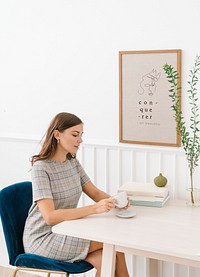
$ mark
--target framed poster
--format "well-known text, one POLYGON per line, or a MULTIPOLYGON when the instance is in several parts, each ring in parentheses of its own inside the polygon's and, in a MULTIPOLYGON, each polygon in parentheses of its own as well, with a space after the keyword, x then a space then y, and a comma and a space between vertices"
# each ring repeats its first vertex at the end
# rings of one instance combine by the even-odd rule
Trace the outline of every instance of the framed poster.
POLYGON ((119 126, 120 132, 120 142, 127 143, 144 144, 166 146, 180 146, 180 138, 177 134, 176 127, 176 122, 174 117, 174 113, 171 107, 172 105, 171 99, 169 95, 170 84, 167 79, 163 67, 166 63, 172 65, 178 73, 181 86, 181 50, 150 50, 148 51, 119 51, 119 77, 120 93, 119 106, 120 122, 119 126))

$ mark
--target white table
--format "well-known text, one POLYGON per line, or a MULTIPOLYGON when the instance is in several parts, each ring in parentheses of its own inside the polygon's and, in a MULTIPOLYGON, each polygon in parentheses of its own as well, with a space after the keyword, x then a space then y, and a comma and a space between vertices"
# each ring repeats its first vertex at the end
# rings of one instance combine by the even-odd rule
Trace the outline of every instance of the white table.
POLYGON ((142 256, 150 258, 149 276, 154 277, 158 276, 157 264, 158 260, 166 261, 196 267, 200 267, 200 208, 187 207, 183 201, 169 201, 163 208, 141 207, 130 207, 137 212, 135 217, 127 219, 116 217, 114 210, 106 214, 102 214, 94 215, 81 219, 63 222, 54 226, 52 229, 53 232, 96 241, 103 242, 104 246, 103 249, 102 272, 102 277, 110 277, 114 276, 115 262, 115 255, 116 251, 142 256))

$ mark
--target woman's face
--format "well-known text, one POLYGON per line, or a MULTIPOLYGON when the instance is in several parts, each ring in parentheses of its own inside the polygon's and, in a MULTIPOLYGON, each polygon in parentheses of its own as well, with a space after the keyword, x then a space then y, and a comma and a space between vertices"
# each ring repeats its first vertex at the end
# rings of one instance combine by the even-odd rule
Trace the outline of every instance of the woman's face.
POLYGON ((79 147, 82 142, 83 126, 83 124, 80 124, 69 128, 62 132, 57 131, 57 132, 55 135, 55 137, 58 141, 57 147, 61 150, 62 150, 66 153, 76 154, 77 150, 78 152, 79 147))

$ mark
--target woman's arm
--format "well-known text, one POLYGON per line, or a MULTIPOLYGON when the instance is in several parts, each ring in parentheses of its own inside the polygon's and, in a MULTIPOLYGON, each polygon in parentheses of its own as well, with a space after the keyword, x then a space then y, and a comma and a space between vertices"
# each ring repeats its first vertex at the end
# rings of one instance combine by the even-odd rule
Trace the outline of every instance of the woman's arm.
MULTIPOLYGON (((56 211, 54 204, 53 199, 42 199, 37 201, 37 205, 45 221, 48 225, 52 225, 56 224, 65 220, 71 220, 85 217, 89 215, 94 214, 102 213, 110 211, 111 209, 115 207, 114 200, 105 193, 101 192, 100 194, 100 198, 99 197, 99 196, 95 197, 95 199, 99 199, 101 199, 101 200, 94 204, 82 207, 69 209, 57 209, 56 211)), ((87 194, 89 195, 93 195, 94 191, 92 188, 92 193, 87 194)), ((87 188, 86 191, 88 190, 87 188)))
POLYGON ((96 202, 97 202, 103 199, 110 198, 111 196, 97 188, 91 181, 89 182, 85 185, 84 185, 83 189, 84 193, 85 193, 92 199, 96 202))
POLYGON ((81 208, 63 209, 55 209, 53 199, 42 199, 37 201, 37 205, 45 221, 48 225, 52 225, 56 224, 65 220, 69 220, 76 219, 87 216, 88 215, 93 214, 95 213, 93 208, 91 204, 91 206, 86 206, 81 208))
MULTIPOLYGON (((114 208, 115 206, 115 200, 109 195, 103 191, 99 190, 91 181, 89 182, 83 187, 83 191, 92 199, 96 202, 97 202, 103 199, 111 199, 113 200, 114 208)), ((130 201, 129 197, 127 198, 128 202, 126 206, 127 207, 121 208, 124 209, 128 209, 130 206, 130 201)))

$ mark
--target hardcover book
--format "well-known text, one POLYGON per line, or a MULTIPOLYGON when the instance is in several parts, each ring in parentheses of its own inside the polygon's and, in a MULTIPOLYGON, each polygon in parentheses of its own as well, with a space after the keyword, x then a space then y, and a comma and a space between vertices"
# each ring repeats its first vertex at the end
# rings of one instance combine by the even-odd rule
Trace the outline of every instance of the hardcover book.
POLYGON ((158 187, 153 183, 142 183, 134 182, 130 182, 123 185, 120 188, 119 186, 118 192, 122 191, 126 191, 127 195, 131 196, 148 196, 161 197, 165 197, 168 195, 169 191, 168 186, 162 187, 158 187))
POLYGON ((153 183, 147 183, 129 182, 122 186, 118 189, 118 192, 125 191, 129 197, 131 205, 140 206, 162 207, 163 207, 165 203, 169 200, 170 196, 169 194, 169 190, 168 186, 162 187, 158 187, 153 183))
POLYGON ((165 197, 145 197, 139 196, 139 198, 136 196, 129 196, 131 206, 132 205, 138 206, 142 206, 159 207, 163 207, 166 202, 168 201, 170 197, 169 194, 165 197))

